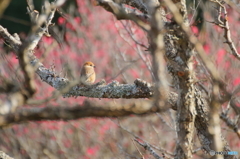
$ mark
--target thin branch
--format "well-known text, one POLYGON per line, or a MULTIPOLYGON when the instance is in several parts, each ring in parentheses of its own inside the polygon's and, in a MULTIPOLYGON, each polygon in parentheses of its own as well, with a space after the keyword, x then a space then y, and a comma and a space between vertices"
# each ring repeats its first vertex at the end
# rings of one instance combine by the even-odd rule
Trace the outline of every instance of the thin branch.
POLYGON ((226 43, 227 43, 231 51, 231 54, 235 56, 239 61, 240 59, 240 55, 236 48, 235 44, 233 42, 231 37, 231 33, 228 21, 227 9, 226 8, 222 2, 221 0, 221 2, 218 0, 210 0, 213 2, 218 4, 219 6, 218 18, 218 22, 213 23, 224 29, 224 36, 226 40, 225 44, 226 43), (224 20, 222 22, 221 18, 222 17, 221 15, 222 11, 224 15, 222 19, 224 20))
POLYGON ((150 152, 150 154, 154 156, 154 158, 159 159, 164 159, 158 155, 151 147, 148 143, 142 143, 136 139, 133 140, 136 142, 146 150, 150 152))
POLYGON ((134 141, 134 139, 132 139, 132 144, 133 142, 134 146, 142 157, 142 159, 145 159, 143 155, 139 149, 134 141))
POLYGON ((221 119, 226 123, 228 127, 234 131, 240 140, 240 129, 238 127, 237 123, 235 123, 231 120, 230 120, 228 116, 227 118, 227 114, 223 112, 222 112, 220 116, 221 119))
POLYGON ((0 25, 0 36, 12 47, 15 52, 16 52, 20 49, 19 48, 22 44, 22 42, 18 39, 11 35, 7 30, 8 29, 6 29, 0 25))
POLYGON ((173 157, 176 156, 172 153, 168 151, 167 150, 160 147, 158 147, 154 145, 149 143, 143 139, 139 136, 137 136, 137 135, 133 133, 129 130, 121 125, 120 122, 118 123, 116 123, 119 127, 128 133, 135 137, 135 138, 140 140, 147 144, 154 149, 155 149, 163 153, 163 154, 167 154, 169 156, 173 157))

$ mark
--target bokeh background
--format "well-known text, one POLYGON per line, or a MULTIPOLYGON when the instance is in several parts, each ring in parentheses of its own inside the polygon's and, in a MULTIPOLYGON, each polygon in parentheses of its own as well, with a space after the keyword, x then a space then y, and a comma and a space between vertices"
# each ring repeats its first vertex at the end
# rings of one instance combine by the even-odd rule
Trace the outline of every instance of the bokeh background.
MULTIPOLYGON (((72 0, 63 5, 60 9, 67 18, 62 17, 59 13, 56 13, 54 20, 55 25, 52 29, 55 34, 55 37, 44 37, 40 42, 35 52, 36 56, 41 60, 45 66, 58 72, 60 76, 65 77, 71 80, 79 76, 82 64, 86 61, 92 61, 96 66, 97 82, 104 78, 108 83, 115 79, 121 83, 132 83, 136 78, 140 78, 152 84, 151 71, 152 73, 151 55, 148 49, 149 45, 147 35, 131 21, 118 21, 112 14, 97 6, 93 1, 81 0, 72 0)), ((124 158, 140 158, 142 154, 146 158, 154 158, 135 143, 133 138, 138 137, 147 142, 158 147, 166 149, 170 152, 174 152, 176 142, 175 121, 175 112, 171 110, 161 114, 153 114, 145 116, 133 116, 118 118, 89 118, 70 121, 46 121, 22 123, 9 126, 0 130, 0 149, 12 157, 22 159, 55 158, 62 159, 66 158, 79 159, 90 159, 97 158, 101 159, 124 158)), ((227 89, 231 92, 240 84, 239 69, 239 62, 229 52, 228 46, 224 44, 223 29, 208 22, 215 19, 216 12, 211 4, 204 1, 192 3, 188 1, 189 17, 192 30, 202 43, 207 54, 212 62, 216 64, 223 80, 226 84, 227 89)), ((0 4, 5 12, 1 13, 0 25, 8 29, 11 34, 18 33, 23 40, 26 37, 31 27, 29 16, 26 9, 27 5, 26 0, 12 0, 4 7, 0 0, 0 4)), ((21 85, 22 75, 16 56, 1 39, 0 44, 0 75, 21 85)), ((125 100, 117 99, 91 99, 83 97, 65 99, 61 97, 44 104, 34 106, 36 107, 55 106, 62 106, 69 107, 80 105, 86 100, 90 100, 102 105, 107 104, 107 102, 130 103, 135 101, 132 99, 125 100)), ((233 39, 240 52, 240 47, 239 43, 240 31, 239 13, 228 7, 229 21, 233 39)), ((42 81, 37 75, 35 79, 37 86, 37 92, 33 99, 44 99, 52 95, 54 89, 42 81)), ((240 153, 240 142, 235 133, 222 123, 223 132, 230 145, 231 149, 240 153)), ((204 79, 207 75, 201 72, 200 63, 196 73, 200 79, 204 79)), ((41 10, 42 0, 34 0, 36 10, 41 10)), ((193 158, 204 158, 204 152, 198 151, 193 158)), ((201 147, 196 136, 195 149, 201 147)), ((0 95, 2 99, 7 98, 7 95, 0 95)), ((169 75, 169 85, 171 85, 171 79, 169 75)), ((236 115, 231 111, 232 117, 236 115)), ((23 107, 30 107, 30 105, 26 105, 23 107)))

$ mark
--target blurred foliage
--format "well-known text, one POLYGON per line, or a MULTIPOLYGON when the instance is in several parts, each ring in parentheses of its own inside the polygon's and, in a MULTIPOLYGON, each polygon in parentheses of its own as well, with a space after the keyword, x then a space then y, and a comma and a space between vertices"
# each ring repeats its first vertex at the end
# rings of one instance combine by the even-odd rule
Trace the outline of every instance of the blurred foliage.
MULTIPOLYGON (((12 0, 8 7, 6 9, 3 15, 0 20, 0 24, 4 27, 9 29, 7 30, 11 33, 16 33, 25 32, 25 33, 29 31, 30 25, 30 19, 28 14, 27 13, 26 7, 27 5, 26 0, 12 0)), ((43 0, 37 0, 39 1, 34 1, 35 3, 36 8, 38 8, 38 10, 42 1, 43 0), (39 7, 37 7, 38 5, 39 7)))
MULTIPOLYGON (((3 27, 8 28, 8 30, 11 34, 16 33, 22 33, 20 32, 28 33, 28 32, 30 29, 31 25, 29 16, 27 13, 27 8, 26 10, 27 4, 26 0, 0 0, 0 23, 3 27), (6 2, 10 1, 8 7, 6 2), (2 16, 1 15, 1 11, 3 11, 4 11, 4 12, 2 16), (5 11, 4 10, 4 7, 7 7, 5 11)), ((76 2, 77 1, 67 1, 61 9, 62 9, 67 12, 71 11, 72 12, 77 9, 76 2)), ((35 9, 39 11, 41 11, 41 8, 44 0, 33 0, 35 9)), ((61 16, 59 14, 55 14, 55 16, 53 22, 61 16)), ((75 14, 70 14, 73 15, 75 14)))

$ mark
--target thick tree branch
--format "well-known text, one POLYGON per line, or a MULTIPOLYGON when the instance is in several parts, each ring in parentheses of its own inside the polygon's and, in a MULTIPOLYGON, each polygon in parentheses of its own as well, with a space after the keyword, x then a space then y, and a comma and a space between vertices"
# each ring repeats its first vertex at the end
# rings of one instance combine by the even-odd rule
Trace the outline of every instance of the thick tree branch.
POLYGON ((142 80, 138 79, 134 81, 134 84, 120 84, 116 81, 114 81, 107 85, 102 85, 95 87, 96 86, 90 87, 79 87, 77 86, 72 89, 67 93, 63 95, 63 97, 78 96, 83 96, 97 98, 148 98, 153 96, 153 86, 142 80))
MULTIPOLYGON (((53 120, 70 120, 89 117, 118 117, 127 116, 132 114, 141 115, 158 112, 162 110, 159 108, 152 105, 152 100, 141 100, 132 104, 127 104, 109 103, 105 105, 97 105, 96 102, 85 102, 82 106, 66 107, 68 106, 62 107, 56 107, 34 108, 24 108, 16 110, 14 113, 9 114, 0 116, 0 127, 6 126, 10 124, 25 122, 30 121, 53 120)), ((169 101, 168 105, 171 107, 176 107, 177 99, 176 97, 174 101, 169 101)), ((177 94, 171 94, 171 96, 175 96, 177 94)))
POLYGON ((174 21, 166 25, 171 28, 168 28, 164 38, 166 49, 166 55, 167 59, 168 70, 172 76, 174 81, 174 87, 179 91, 177 113, 177 122, 178 126, 177 130, 178 140, 176 150, 176 158, 180 159, 187 159, 192 158, 193 146, 194 125, 195 121, 196 114, 195 89, 196 86, 194 82, 196 80, 194 66, 193 58, 194 52, 193 46, 187 39, 185 34, 183 30, 178 29, 182 27, 185 28, 189 28, 189 23, 187 18, 187 14, 186 1, 182 0, 178 1, 176 6, 171 0, 165 0, 165 6, 168 7, 174 16, 174 20, 177 21, 177 25, 174 21))
MULTIPOLYGON (((165 25, 167 30, 170 32, 164 36, 164 39, 166 47, 166 55, 169 59, 168 64, 168 68, 169 72, 173 75, 173 78, 176 88, 180 87, 182 91, 179 97, 180 102, 179 103, 179 119, 181 121, 179 129, 181 132, 179 134, 181 138, 180 143, 182 144, 179 148, 179 154, 176 156, 183 157, 190 157, 191 155, 192 133, 188 133, 193 131, 193 127, 195 111, 194 110, 195 104, 197 105, 198 117, 196 121, 196 127, 199 131, 199 138, 201 142, 205 148, 208 152, 210 151, 211 141, 209 140, 208 123, 208 115, 207 108, 209 104, 205 98, 209 98, 205 96, 202 96, 200 91, 196 87, 195 82, 194 75, 192 75, 193 70, 192 63, 192 48, 187 47, 193 45, 199 53, 207 67, 210 71, 216 81, 220 81, 219 75, 218 75, 214 65, 210 62, 205 54, 202 45, 198 41, 196 37, 192 35, 187 23, 187 14, 185 5, 185 1, 180 1, 181 4, 179 9, 172 1, 168 0, 165 3, 172 13, 174 18, 178 25, 175 25, 176 23, 168 23, 165 25), (183 32, 179 31, 179 27, 183 32), (189 39, 190 43, 187 43, 189 39), (188 143, 187 145, 184 143, 188 143)), ((177 4, 179 1, 176 1, 177 4)))
POLYGON ((121 3, 126 4, 135 8, 136 8, 142 12, 146 14, 149 14, 149 11, 146 5, 147 4, 144 4, 142 0, 121 0, 117 2, 121 3))
MULTIPOLYGON (((215 108, 220 106, 219 103, 216 106, 216 98, 211 101, 213 102, 209 103, 208 96, 202 94, 205 91, 201 91, 200 92, 201 88, 194 86, 195 88, 195 97, 197 112, 195 126, 197 130, 198 136, 202 145, 205 150, 209 153, 209 151, 213 149, 217 151, 221 151, 223 150, 219 147, 222 143, 224 151, 230 151, 230 149, 224 138, 221 137, 221 133, 219 133, 220 128, 219 121, 219 113, 215 108), (209 113, 209 106, 211 105, 214 107, 211 107, 213 112, 209 113), (210 126, 209 123, 209 115, 211 120, 210 120, 212 124, 210 126), (218 144, 218 148, 213 148, 216 146, 213 146, 218 144), (212 140, 213 141, 219 142, 214 144, 213 144, 212 140), (213 127, 212 131, 209 130, 210 127, 213 127), (215 118, 212 118, 212 117, 214 113, 215 118), (215 119, 218 118, 217 120, 215 119)), ((213 78, 215 83, 214 89, 216 90, 216 86, 222 88, 222 82, 220 79, 220 77, 216 68, 206 55, 201 43, 198 40, 191 32, 189 28, 189 27, 184 26, 184 21, 177 9, 170 0, 165 1, 165 2, 173 14, 175 20, 180 27, 184 32, 186 34, 186 38, 182 38, 187 40, 191 43, 198 53, 202 59, 204 64, 205 64, 213 78)), ((232 157, 231 155, 230 158, 232 157)))
POLYGON ((136 10, 124 7, 119 4, 116 3, 111 0, 97 0, 99 6, 101 6, 106 10, 114 14, 118 20, 131 20, 133 21, 143 29, 143 30, 148 31, 150 30, 150 26, 145 22, 149 22, 150 16, 146 14, 138 12, 136 10))
POLYGON ((165 53, 164 36, 163 32, 164 28, 164 22, 163 22, 161 14, 160 15, 156 8, 152 15, 151 24, 151 29, 149 33, 149 36, 151 40, 150 42, 151 54, 152 52, 153 70, 154 77, 153 81, 154 81, 156 86, 155 89, 155 104, 161 107, 164 107, 168 92, 169 91, 167 77, 167 73, 165 67, 165 61, 164 57, 165 53), (161 100, 158 98, 161 97, 161 100))

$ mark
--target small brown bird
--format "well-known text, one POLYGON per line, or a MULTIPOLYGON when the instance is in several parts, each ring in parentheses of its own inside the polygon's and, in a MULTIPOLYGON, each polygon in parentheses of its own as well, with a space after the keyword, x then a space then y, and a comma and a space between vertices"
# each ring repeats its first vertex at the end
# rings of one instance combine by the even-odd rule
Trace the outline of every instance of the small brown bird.
POLYGON ((89 62, 86 62, 83 66, 81 70, 80 79, 81 84, 86 85, 90 85, 94 83, 95 81, 96 75, 94 70, 95 66, 93 63, 88 61, 89 62))

